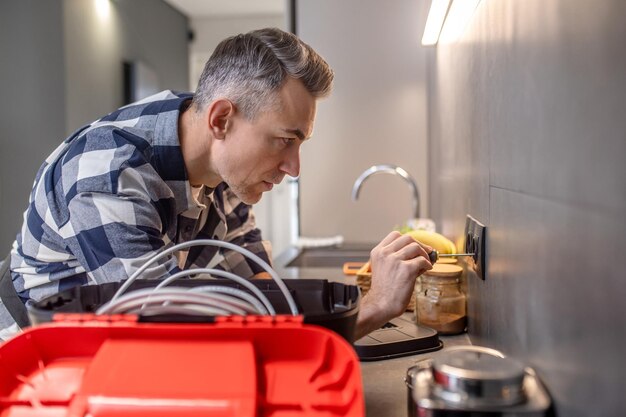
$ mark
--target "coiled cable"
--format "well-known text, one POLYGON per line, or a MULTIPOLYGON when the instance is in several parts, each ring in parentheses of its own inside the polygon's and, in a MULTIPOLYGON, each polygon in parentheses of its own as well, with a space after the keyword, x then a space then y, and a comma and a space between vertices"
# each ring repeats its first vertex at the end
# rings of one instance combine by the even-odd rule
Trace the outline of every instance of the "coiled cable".
POLYGON ((272 305, 265 295, 253 284, 249 281, 231 272, 207 268, 197 268, 195 269, 185 270, 177 273, 167 278, 158 284, 154 290, 155 291, 168 285, 178 279, 186 276, 200 274, 208 274, 230 279, 240 284, 248 289, 261 300, 261 301, 267 310, 271 315, 276 315, 275 311, 272 305))
POLYGON ((110 314, 141 313, 143 309, 153 306, 182 306, 206 314, 229 315, 244 315, 248 312, 256 313, 256 309, 248 303, 223 294, 190 292, 187 288, 174 287, 165 289, 155 292, 152 288, 133 291, 120 297, 116 300, 110 302, 97 309, 96 314, 110 314), (212 311, 205 311, 208 307, 212 311))
POLYGON ((230 287, 226 286, 214 285, 206 285, 202 286, 189 288, 189 292, 215 292, 234 296, 246 301, 255 307, 256 314, 265 315, 271 314, 261 302, 251 294, 237 288, 230 287))
MULTIPOLYGON (((107 314, 118 313, 122 311, 160 314, 156 311, 183 311, 195 313, 201 311, 214 315, 243 314, 247 311, 254 311, 260 314, 267 314, 276 315, 275 310, 265 295, 253 284, 244 278, 230 272, 207 268, 198 268, 179 272, 167 278, 154 289, 148 289, 145 293, 140 290, 124 295, 124 293, 141 274, 151 265, 166 256, 176 251, 200 245, 216 246, 236 251, 255 262, 271 276, 287 301, 292 315, 298 315, 298 309, 296 303, 284 282, 266 261, 245 248, 224 241, 201 239, 175 245, 151 257, 122 284, 109 302, 98 309, 97 314, 107 314), (233 288, 226 290, 209 289, 213 296, 200 299, 191 297, 187 297, 180 293, 169 292, 165 293, 167 285, 179 278, 200 273, 206 273, 230 279, 242 285, 252 292, 258 299, 253 302, 254 297, 244 291, 233 288), (236 292, 229 290, 238 290, 237 294, 246 304, 245 311, 229 308, 224 308, 223 302, 228 300, 226 293, 235 294, 236 292), (165 294, 171 295, 174 299, 164 299, 165 294)), ((189 295, 190 289, 181 290, 177 289, 189 295)), ((203 293, 197 289, 192 290, 195 294, 203 293)))

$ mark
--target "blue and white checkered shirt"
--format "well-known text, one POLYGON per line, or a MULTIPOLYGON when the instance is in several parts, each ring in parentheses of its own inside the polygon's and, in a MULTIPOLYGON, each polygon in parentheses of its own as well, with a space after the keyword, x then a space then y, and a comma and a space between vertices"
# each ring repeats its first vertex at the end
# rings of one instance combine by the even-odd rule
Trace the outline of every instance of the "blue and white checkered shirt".
MULTIPOLYGON (((38 300, 76 285, 97 284, 125 279, 157 252, 181 242, 197 239, 219 239, 246 247, 269 263, 271 258, 269 243, 262 240, 250 207, 239 200, 223 182, 214 191, 206 188, 194 189, 189 184, 178 137, 178 121, 181 110, 188 105, 191 95, 165 91, 138 102, 124 107, 79 130, 62 143, 46 160, 37 173, 22 229, 14 243, 11 255, 11 271, 14 285, 22 300, 38 300)), ((167 258, 146 271, 144 278, 163 277, 179 271, 179 267, 214 267, 231 271, 243 277, 250 277, 262 269, 235 252, 203 246, 167 258)))

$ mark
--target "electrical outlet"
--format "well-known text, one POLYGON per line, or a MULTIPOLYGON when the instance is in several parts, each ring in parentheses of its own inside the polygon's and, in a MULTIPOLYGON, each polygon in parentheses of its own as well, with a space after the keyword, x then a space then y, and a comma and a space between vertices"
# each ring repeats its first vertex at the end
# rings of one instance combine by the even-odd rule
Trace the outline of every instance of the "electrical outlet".
POLYGON ((476 219, 469 215, 467 215, 465 227, 465 240, 464 253, 474 253, 473 257, 467 257, 469 267, 471 267, 482 280, 485 280, 486 274, 486 227, 476 219))

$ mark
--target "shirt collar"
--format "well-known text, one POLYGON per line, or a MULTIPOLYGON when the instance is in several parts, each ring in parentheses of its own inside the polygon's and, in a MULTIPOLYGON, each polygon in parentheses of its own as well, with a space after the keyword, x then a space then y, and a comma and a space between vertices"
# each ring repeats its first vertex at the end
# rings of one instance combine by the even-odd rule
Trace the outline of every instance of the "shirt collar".
POLYGON ((179 118, 181 114, 188 106, 193 95, 189 93, 177 93, 166 91, 163 99, 153 103, 157 115, 154 128, 153 151, 153 165, 162 178, 170 187, 174 194, 177 214, 195 208, 199 208, 198 204, 193 197, 180 146, 179 131, 179 118))

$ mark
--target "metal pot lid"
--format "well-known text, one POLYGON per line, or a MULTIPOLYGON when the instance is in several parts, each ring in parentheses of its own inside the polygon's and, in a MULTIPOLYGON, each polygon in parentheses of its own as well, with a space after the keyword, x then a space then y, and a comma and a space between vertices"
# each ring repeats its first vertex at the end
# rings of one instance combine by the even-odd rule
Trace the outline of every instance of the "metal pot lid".
POLYGON ((417 365, 415 365, 409 368, 408 368, 405 379, 405 384, 406 384, 408 388, 412 389, 414 385, 414 380, 416 375, 419 371, 421 368, 417 365))
POLYGON ((474 346, 468 346, 449 349, 440 353, 433 361, 432 365, 434 385, 434 390, 444 401, 456 403, 478 403, 495 405, 514 404, 524 400, 523 384, 525 373, 525 366, 517 361, 506 357, 496 350, 474 346))
POLYGON ((432 359, 429 358, 421 360, 414 365, 408 368, 405 378, 405 383, 411 390, 414 386, 414 381, 416 376, 420 370, 425 369, 430 369, 431 367, 432 359))

